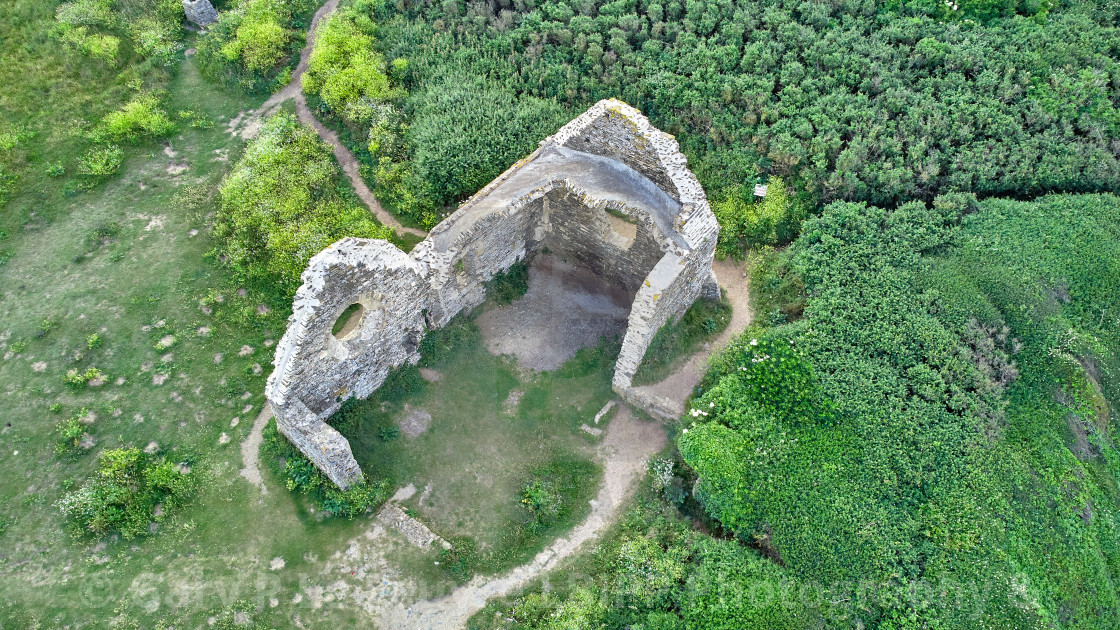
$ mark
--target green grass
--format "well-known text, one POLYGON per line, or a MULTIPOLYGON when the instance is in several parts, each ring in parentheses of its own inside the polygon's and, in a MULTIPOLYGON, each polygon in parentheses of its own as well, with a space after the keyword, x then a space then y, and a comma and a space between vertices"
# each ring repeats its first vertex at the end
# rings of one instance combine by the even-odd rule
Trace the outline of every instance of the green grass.
POLYGON ((659 382, 668 376, 691 356, 701 344, 715 339, 727 326, 731 318, 731 306, 726 300, 717 301, 706 299, 700 299, 693 303, 678 322, 668 322, 660 328, 653 338, 633 379, 634 385, 644 385, 659 382))
MULTIPOLYGON (((216 91, 186 61, 169 83, 168 110, 191 109, 217 122, 209 129, 184 128, 167 140, 177 155, 173 160, 155 143, 125 148, 126 159, 117 179, 68 199, 55 179, 27 180, 2 215, 4 237, 0 246, 11 253, 0 283, 0 388, 5 414, 0 435, 0 521, 5 524, 0 555, 0 621, 4 627, 56 627, 78 623, 108 628, 111 619, 128 617, 148 627, 162 618, 185 628, 204 625, 207 617, 239 599, 248 599, 252 618, 276 627, 311 603, 292 604, 293 595, 326 579, 321 561, 361 533, 364 521, 323 520, 264 470, 271 492, 265 496, 237 475, 242 463, 239 448, 261 406, 274 343, 283 332, 290 304, 267 286, 239 286, 208 253, 215 245, 208 235, 207 216, 214 210, 216 185, 242 148, 240 141, 225 133, 225 120, 259 102, 216 91), (113 538, 71 537, 55 503, 66 490, 77 488, 96 466, 96 454, 106 448, 149 445, 176 461, 189 462, 201 485, 191 504, 171 514, 152 535, 128 542, 113 538), (59 455, 56 425, 85 407, 97 417, 87 428, 95 446, 59 455), (109 378, 100 386, 67 387, 63 378, 70 368, 102 370, 109 378), (286 568, 272 572, 267 565, 274 556, 286 559, 286 568), (190 166, 176 177, 166 170, 171 162, 190 166), (266 605, 272 595, 284 604, 274 609, 266 605)), ((324 622, 354 623, 354 610, 329 610, 324 622)))
POLYGON ((552 373, 524 373, 508 360, 489 355, 473 322, 459 318, 444 330, 431 332, 424 364, 442 374, 439 382, 424 382, 414 367, 397 371, 369 400, 349 405, 331 421, 349 439, 359 464, 370 478, 387 479, 394 488, 414 483, 418 495, 403 503, 435 532, 455 542, 468 569, 449 572, 452 578, 475 573, 492 574, 528 561, 547 542, 585 517, 601 476, 592 460, 595 440, 579 430, 611 397, 610 383, 617 346, 611 343, 585 349, 552 373), (547 478, 564 499, 562 512, 548 526, 535 526, 521 499, 525 485, 537 478, 547 478), (391 433, 410 410, 423 410, 432 415, 431 426, 416 438, 391 433))

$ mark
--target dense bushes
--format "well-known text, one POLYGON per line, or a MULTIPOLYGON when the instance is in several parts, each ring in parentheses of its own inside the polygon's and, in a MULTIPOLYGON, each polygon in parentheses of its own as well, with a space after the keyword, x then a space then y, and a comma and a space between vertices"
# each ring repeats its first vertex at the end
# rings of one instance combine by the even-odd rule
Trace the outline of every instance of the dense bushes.
POLYGON ((788 293, 785 280, 755 286, 774 304, 789 296, 804 303, 803 319, 767 329, 753 329, 715 359, 676 436, 684 467, 666 459, 654 463, 654 490, 688 511, 696 500, 734 540, 720 540, 686 526, 667 503, 630 511, 615 536, 570 576, 550 576, 550 588, 493 606, 474 618, 480 628, 511 618, 520 627, 796 628, 823 627, 931 628, 1054 627, 1110 628, 1120 603, 1114 585, 1120 572, 1116 431, 1108 421, 1120 400, 1120 198, 1109 196, 1050 196, 1027 202, 950 195, 890 210, 835 202, 806 224, 794 246, 760 270, 797 276, 805 291, 788 293))
POLYGON ((921 626, 1023 625, 1062 614, 1096 628, 1093 610, 1116 610, 1120 602, 1111 586, 1120 557, 1114 521, 1120 502, 1115 471, 1102 463, 1119 461, 1100 412, 1120 401, 1117 374, 1120 321, 1108 314, 1120 312, 1120 251, 1110 235, 1120 230, 1120 199, 1113 197, 1048 197, 1033 203, 993 200, 980 203, 959 194, 889 210, 846 203, 833 204, 805 226, 787 261, 805 282, 808 299, 802 321, 745 337, 715 361, 678 441, 681 454, 699 477, 694 490, 709 512, 746 542, 781 560, 793 576, 825 582, 861 579, 901 585, 956 580, 992 589, 986 607, 917 608, 880 602, 863 615, 863 621, 921 626))
POLYGON ((417 173, 431 188, 432 201, 439 205, 459 200, 472 194, 511 164, 530 152, 542 138, 554 132, 566 119, 565 112, 553 102, 525 96, 516 96, 513 92, 467 76, 448 76, 440 84, 414 99, 416 107, 407 139, 412 149, 412 160, 417 173))
POLYGON ((724 198, 712 201, 711 206, 720 226, 720 231, 717 251, 722 256, 742 257, 746 250, 769 245, 784 245, 796 238, 801 222, 807 214, 805 201, 791 196, 781 178, 773 176, 768 180, 766 194, 761 198, 755 198, 752 190, 743 189, 740 193, 733 192, 724 198))
POLYGON ((391 230, 375 222, 341 179, 330 150, 311 129, 302 127, 294 117, 281 113, 269 118, 220 187, 221 205, 214 222, 214 233, 222 242, 221 252, 228 264, 244 276, 276 280, 287 293, 293 293, 299 284, 299 276, 312 256, 342 237, 390 238, 391 230))
POLYGON ((197 473, 190 472, 188 468, 177 466, 165 458, 148 455, 137 448, 104 450, 100 455, 97 471, 80 489, 65 494, 58 504, 64 515, 73 520, 82 531, 99 536, 117 533, 127 540, 149 533, 150 523, 160 523, 179 507, 189 501, 196 486, 197 473))
POLYGON ((296 53, 304 46, 303 38, 299 36, 319 3, 314 0, 297 0, 293 2, 278 0, 241 0, 235 7, 220 14, 218 22, 210 26, 208 32, 198 43, 198 63, 203 74, 212 80, 250 92, 268 92, 287 83, 296 53))
POLYGON ((644 501, 630 510, 612 535, 590 552, 588 558, 573 571, 551 574, 547 588, 537 588, 507 603, 493 603, 471 619, 471 627, 566 629, 581 628, 736 629, 776 629, 806 627, 840 627, 844 607, 834 602, 857 599, 860 606, 868 601, 866 590, 861 597, 829 590, 823 585, 807 585, 789 577, 780 567, 745 550, 733 541, 716 539, 690 528, 686 523, 644 501))
MULTIPOLYGON (((619 97, 646 112, 657 126, 676 135, 712 199, 734 198, 774 174, 819 202, 841 199, 893 204, 955 190, 985 195, 1120 189, 1117 100, 1116 30, 1096 24, 1093 6, 1070 7, 1040 20, 1047 3, 961 2, 957 11, 937 1, 899 3, 892 9, 870 3, 824 3, 778 0, 750 3, 702 0, 694 2, 564 2, 481 5, 450 2, 408 4, 403 17, 387 5, 374 11, 383 53, 408 59, 409 112, 417 126, 428 116, 443 125, 430 92, 451 95, 458 84, 484 80, 507 94, 483 104, 466 131, 489 143, 497 122, 510 117, 507 104, 529 97, 557 101, 568 115, 603 97, 619 97), (448 84, 449 67, 466 78, 448 84), (1037 17, 996 18, 1017 11, 1037 17)), ((447 155, 457 162, 456 173, 478 173, 478 177, 456 177, 417 165, 420 179, 432 185, 437 203, 453 198, 500 171, 532 145, 511 146, 509 151, 471 151, 480 145, 461 136, 465 126, 447 124, 441 138, 413 129, 408 155, 447 155)), ((474 109, 470 95, 460 94, 461 109, 474 109)), ((543 124, 533 132, 552 132, 543 124)))
POLYGON ((103 117, 93 134, 94 140, 126 141, 135 142, 145 138, 156 138, 168 135, 175 130, 174 124, 165 112, 161 109, 159 97, 152 93, 140 93, 119 110, 110 113, 103 117))
POLYGON ((377 162, 374 178, 375 190, 379 198, 404 217, 430 228, 438 221, 444 208, 471 195, 517 160, 531 152, 542 138, 554 132, 569 116, 553 101, 518 95, 489 81, 461 75, 446 76, 425 91, 413 95, 408 101, 413 114, 409 126, 386 124, 372 129, 370 147, 377 162))
POLYGON ((158 0, 123 2, 112 2, 108 0, 76 0, 58 5, 55 15, 57 21, 51 32, 53 36, 81 53, 99 61, 116 64, 121 54, 121 42, 127 42, 136 53, 158 64, 168 66, 173 64, 177 55, 182 49, 180 24, 183 13, 181 2, 174 0, 158 0))
MULTIPOLYGON (((353 10, 340 10, 324 21, 317 29, 315 45, 309 59, 308 71, 302 76, 302 88, 305 93, 318 95, 322 102, 349 123, 367 128, 383 117, 378 111, 392 106, 387 103, 404 95, 403 90, 391 86, 384 59, 374 49, 373 34, 377 31, 370 17, 353 10)), ((401 59, 394 66, 402 71, 406 65, 401 59)))

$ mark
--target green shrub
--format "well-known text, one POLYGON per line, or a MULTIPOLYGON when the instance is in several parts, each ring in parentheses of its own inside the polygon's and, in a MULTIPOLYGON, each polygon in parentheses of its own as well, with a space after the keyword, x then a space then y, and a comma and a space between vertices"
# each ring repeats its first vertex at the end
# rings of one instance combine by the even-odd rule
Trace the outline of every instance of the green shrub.
POLYGON ((407 138, 413 150, 412 159, 417 175, 430 186, 433 200, 438 206, 471 195, 517 160, 529 154, 540 140, 558 129, 568 118, 565 111, 553 101, 529 97, 519 97, 505 89, 464 76, 450 76, 416 100, 417 106, 407 138))
POLYGON ((99 537, 118 532, 126 541, 147 534, 151 523, 164 521, 179 507, 189 502, 197 486, 196 478, 198 474, 189 472, 183 467, 177 467, 167 459, 149 456, 137 448, 107 449, 99 455, 97 470, 80 489, 65 494, 57 504, 63 515, 72 520, 82 531, 99 537), (156 513, 156 506, 162 508, 156 513))
POLYGON ((85 26, 75 26, 65 23, 55 24, 52 34, 73 49, 83 54, 112 66, 117 64, 120 45, 120 38, 110 34, 91 33, 89 28, 85 26))
POLYGON ((290 78, 290 69, 303 45, 303 38, 299 36, 318 4, 313 0, 298 0, 291 2, 276 0, 241 0, 231 10, 220 12, 218 22, 210 26, 206 34, 199 40, 197 57, 200 70, 208 79, 222 83, 229 87, 256 93, 268 92, 287 83, 290 78))
POLYGON ((753 251, 748 254, 746 263, 750 280, 750 303, 757 322, 763 325, 778 325, 795 322, 801 318, 805 308, 807 298, 804 283, 799 273, 792 263, 789 250, 777 250, 767 246, 753 251))
POLYGON ((480 559, 475 540, 468 536, 451 537, 448 541, 452 548, 441 550, 439 556, 439 566, 446 573, 458 584, 465 584, 475 575, 480 559))
POLYGON ((339 10, 317 27, 315 47, 310 55, 308 69, 302 78, 302 89, 309 94, 317 94, 324 103, 348 122, 368 126, 374 121, 379 107, 386 102, 406 95, 402 89, 392 87, 385 71, 385 61, 374 49, 373 35, 377 29, 369 17, 352 10, 339 10))
POLYGON ((103 147, 90 149, 84 156, 79 159, 79 174, 95 176, 107 176, 115 174, 122 164, 123 160, 123 152, 119 146, 111 145, 103 147))
POLYGON ((88 410, 83 408, 74 415, 56 425, 56 430, 59 440, 56 450, 60 453, 66 452, 77 448, 78 447, 82 437, 86 432, 86 426, 81 422, 81 418, 87 415, 88 410))
POLYGON ((165 112, 159 107, 160 101, 156 94, 144 93, 138 95, 118 110, 107 115, 102 119, 94 133, 94 140, 106 140, 117 142, 123 141, 136 142, 145 138, 157 138, 168 135, 175 130, 174 124, 165 112))
POLYGON ((247 0, 238 7, 240 14, 234 38, 221 46, 221 53, 228 61, 241 63, 244 68, 250 71, 263 71, 271 68, 283 57, 285 46, 290 36, 281 22, 286 17, 283 3, 276 0, 247 0))
POLYGON ((343 237, 390 238, 393 231, 373 221, 367 209, 345 187, 328 145, 322 142, 314 131, 299 124, 293 116, 281 112, 265 121, 258 137, 252 141, 220 186, 221 204, 214 221, 214 234, 222 243, 220 250, 234 270, 248 278, 274 280, 289 295, 298 287, 300 276, 312 256, 343 237))
POLYGON ((555 522, 563 505, 563 498, 560 493, 553 489, 549 482, 535 479, 523 488, 522 493, 521 503, 528 512, 533 526, 546 526, 555 522))
POLYGON ((515 263, 505 270, 497 272, 492 278, 484 283, 487 296, 496 303, 500 305, 509 304, 525 295, 528 289, 529 273, 527 261, 522 260, 515 263))
POLYGON ((377 396, 382 400, 388 402, 396 402, 414 394, 422 389, 425 383, 417 366, 406 363, 390 370, 384 381, 377 391, 377 396))
POLYGON ((474 321, 466 314, 460 314, 442 328, 427 331, 418 348, 421 358, 419 367, 438 367, 441 363, 450 358, 457 352, 466 351, 477 347, 482 343, 481 334, 474 321))
POLYGON ((68 370, 64 377, 65 383, 73 389, 82 389, 91 381, 97 380, 104 381, 108 378, 102 371, 94 367, 89 367, 84 372, 75 367, 68 370))
POLYGON ((184 48, 181 39, 182 30, 175 15, 174 17, 160 16, 144 16, 131 23, 129 29, 136 51, 146 58, 161 66, 173 66, 178 62, 180 53, 184 48))
POLYGON ((796 238, 800 224, 806 215, 805 203, 790 194, 781 178, 773 176, 768 180, 766 196, 757 199, 753 197, 753 190, 733 193, 710 205, 720 225, 720 232, 717 250, 720 254, 741 258, 746 250, 768 245, 785 245, 796 238), (743 198, 750 194, 749 201, 743 198))

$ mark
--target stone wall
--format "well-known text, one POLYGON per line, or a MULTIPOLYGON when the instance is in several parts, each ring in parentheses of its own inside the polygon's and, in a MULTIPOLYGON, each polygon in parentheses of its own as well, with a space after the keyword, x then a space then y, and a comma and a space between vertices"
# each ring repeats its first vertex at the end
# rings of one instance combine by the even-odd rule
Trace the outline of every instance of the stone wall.
POLYGON ((205 27, 217 21, 218 17, 215 9, 209 0, 182 0, 182 5, 187 19, 198 26, 205 27))
POLYGON ((593 106, 468 200, 408 255, 384 241, 346 238, 313 257, 302 277, 287 332, 279 344, 266 391, 281 432, 342 488, 363 478, 345 438, 323 422, 349 397, 365 398, 380 386, 391 368, 418 361, 417 347, 427 329, 445 326, 456 314, 472 309, 484 300, 484 282, 546 247, 634 294, 634 301, 612 385, 627 402, 642 405, 630 383, 655 332, 671 318, 678 318, 701 293, 719 297, 711 267, 719 227, 674 138, 655 129, 640 113, 619 101, 607 100, 593 106), (355 302, 364 308, 359 324, 341 339, 330 333, 341 312, 355 302))

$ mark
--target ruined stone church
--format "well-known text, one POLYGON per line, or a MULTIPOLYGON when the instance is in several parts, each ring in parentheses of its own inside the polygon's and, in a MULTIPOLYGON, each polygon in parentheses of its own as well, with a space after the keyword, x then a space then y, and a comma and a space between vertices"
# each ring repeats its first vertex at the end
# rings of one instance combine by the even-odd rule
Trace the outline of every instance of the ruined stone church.
POLYGON ((460 206, 408 255, 385 240, 343 238, 312 258, 302 277, 286 332, 277 348, 266 390, 279 430, 342 489, 364 478, 346 439, 325 422, 347 397, 366 398, 380 386, 392 368, 419 361, 418 345, 427 331, 445 326, 456 314, 468 312, 485 300, 484 282, 544 249, 587 269, 634 297, 613 378, 613 389, 627 402, 647 409, 657 406, 630 385, 656 331, 668 321, 678 319, 698 297, 720 297, 711 265, 719 229, 702 189, 673 137, 657 129, 637 110, 614 99, 601 101, 541 142, 537 150, 511 167, 460 206), (337 319, 357 304, 357 323, 338 336, 331 333, 337 319))

